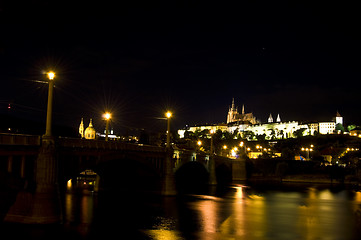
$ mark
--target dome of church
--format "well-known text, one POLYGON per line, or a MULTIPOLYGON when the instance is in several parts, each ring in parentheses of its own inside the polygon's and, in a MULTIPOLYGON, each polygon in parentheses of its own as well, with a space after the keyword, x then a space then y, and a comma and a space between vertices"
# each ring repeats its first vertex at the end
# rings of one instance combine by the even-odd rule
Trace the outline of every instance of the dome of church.
POLYGON ((90 119, 90 121, 89 125, 85 130, 85 134, 84 134, 86 139, 95 139, 96 133, 95 127, 94 129, 92 122, 92 119, 90 119))

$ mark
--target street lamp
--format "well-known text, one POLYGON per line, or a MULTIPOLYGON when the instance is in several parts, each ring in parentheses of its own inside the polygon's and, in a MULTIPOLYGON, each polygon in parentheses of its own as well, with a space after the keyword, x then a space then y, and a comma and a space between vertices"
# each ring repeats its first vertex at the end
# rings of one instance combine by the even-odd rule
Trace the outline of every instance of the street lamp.
POLYGON ((172 116, 172 114, 169 110, 165 115, 167 119, 167 137, 166 148, 169 149, 170 147, 170 119, 172 116))
POLYGON ((53 95, 54 83, 55 73, 51 71, 47 73, 47 75, 49 80, 48 99, 47 109, 46 126, 46 131, 44 136, 47 137, 51 137, 52 133, 51 129, 52 125, 52 111, 53 95))
POLYGON ((212 130, 210 130, 211 138, 211 140, 210 153, 212 157, 214 153, 212 152, 214 151, 213 148, 213 136, 215 132, 212 128, 212 130))
POLYGON ((310 158, 310 152, 314 151, 313 150, 314 145, 310 145, 310 148, 304 147, 301 148, 301 151, 305 151, 307 155, 306 158, 306 160, 309 160, 310 158))
POLYGON ((111 114, 108 112, 107 112, 103 114, 103 118, 105 119, 106 123, 106 130, 105 137, 105 141, 108 141, 109 125, 109 121, 111 118, 111 114))

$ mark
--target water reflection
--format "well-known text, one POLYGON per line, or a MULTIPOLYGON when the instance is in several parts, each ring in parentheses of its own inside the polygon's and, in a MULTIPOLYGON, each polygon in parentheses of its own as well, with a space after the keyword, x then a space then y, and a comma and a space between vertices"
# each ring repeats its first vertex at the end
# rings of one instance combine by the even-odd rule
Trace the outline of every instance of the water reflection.
MULTIPOLYGON (((191 194, 174 197, 162 197, 158 195, 146 194, 134 195, 120 190, 112 192, 96 194, 86 187, 74 189, 76 185, 73 181, 72 185, 73 189, 67 192, 64 199, 64 224, 59 235, 63 239, 68 237, 70 233, 83 239, 107 239, 107 236, 132 236, 132 239, 154 239, 158 240, 167 239, 199 239, 203 240, 222 239, 304 239, 308 240, 321 239, 331 239, 356 240, 361 232, 361 192, 351 190, 314 187, 259 189, 242 185, 233 186, 226 191, 209 195, 197 195, 191 194)), ((30 230, 25 235, 32 237, 36 237, 38 233, 30 230)), ((49 237, 59 233, 50 232, 49 237)))

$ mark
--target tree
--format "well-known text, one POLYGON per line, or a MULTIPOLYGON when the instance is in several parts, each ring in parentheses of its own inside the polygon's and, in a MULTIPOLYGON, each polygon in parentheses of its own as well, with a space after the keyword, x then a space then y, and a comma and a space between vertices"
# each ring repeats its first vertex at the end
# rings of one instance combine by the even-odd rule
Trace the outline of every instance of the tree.
POLYGON ((352 124, 348 126, 347 125, 347 129, 349 132, 357 127, 356 125, 352 124))
POLYGON ((342 134, 345 130, 342 124, 341 123, 337 123, 339 124, 336 124, 335 131, 336 129, 336 133, 341 132, 342 134))
POLYGON ((257 135, 257 140, 260 141, 265 141, 266 135, 267 134, 259 134, 261 135, 257 135))
POLYGON ((293 135, 297 138, 299 138, 303 136, 304 134, 304 130, 305 132, 306 128, 301 128, 299 129, 295 131, 294 131, 293 135))

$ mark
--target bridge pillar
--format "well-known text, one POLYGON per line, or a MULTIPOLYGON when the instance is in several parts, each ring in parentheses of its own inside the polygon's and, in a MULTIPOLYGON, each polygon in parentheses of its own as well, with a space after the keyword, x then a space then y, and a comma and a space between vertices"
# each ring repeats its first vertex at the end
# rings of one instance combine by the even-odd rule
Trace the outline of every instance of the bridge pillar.
POLYGON ((247 179, 246 170, 246 163, 245 159, 235 159, 237 160, 232 160, 232 180, 235 181, 243 181, 247 179))
POLYGON ((42 224, 59 223, 62 217, 60 199, 57 182, 58 177, 57 174, 57 167, 55 143, 54 138, 50 137, 43 137, 39 154, 35 164, 35 182, 36 184, 35 191, 31 191, 21 190, 18 194, 15 202, 9 210, 5 218, 5 221, 12 222, 34 224, 42 224))
POLYGON ((175 176, 173 170, 174 166, 172 157, 173 153, 173 150, 169 148, 167 148, 166 152, 166 156, 163 164, 164 168, 163 167, 162 186, 161 194, 167 196, 172 196, 177 194, 175 184, 175 176))
POLYGON ((209 179, 208 184, 211 185, 217 185, 216 173, 215 164, 215 158, 214 154, 211 153, 210 158, 209 156, 209 161, 208 165, 209 163, 208 169, 209 167, 209 179))

